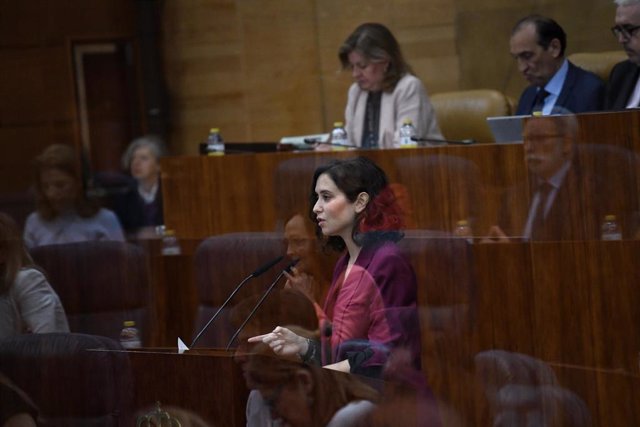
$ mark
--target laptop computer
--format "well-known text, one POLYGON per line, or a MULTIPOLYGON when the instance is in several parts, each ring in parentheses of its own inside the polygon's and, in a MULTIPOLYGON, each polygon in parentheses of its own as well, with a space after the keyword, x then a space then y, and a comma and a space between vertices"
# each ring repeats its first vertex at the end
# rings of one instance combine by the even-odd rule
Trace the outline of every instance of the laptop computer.
POLYGON ((494 138, 495 142, 503 144, 508 143, 522 143, 523 123, 523 119, 531 116, 527 115, 517 115, 515 116, 501 116, 489 117, 486 119, 494 138))

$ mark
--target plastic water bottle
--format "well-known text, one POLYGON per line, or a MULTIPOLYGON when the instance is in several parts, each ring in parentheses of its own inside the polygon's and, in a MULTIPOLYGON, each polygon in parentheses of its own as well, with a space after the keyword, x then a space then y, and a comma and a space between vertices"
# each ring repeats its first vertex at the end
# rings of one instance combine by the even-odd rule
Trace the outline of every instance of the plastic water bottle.
POLYGON ((123 326, 124 326, 120 334, 120 342, 123 348, 127 349, 140 348, 142 347, 139 331, 136 326, 135 321, 127 320, 129 321, 124 321, 123 326))
POLYGON ((344 127, 343 122, 334 122, 334 126, 331 132, 331 138, 330 140, 331 144, 336 144, 332 148, 340 150, 346 148, 350 145, 348 139, 347 133, 344 127))
POLYGON ((473 234, 470 226, 467 220, 461 220, 456 222, 457 223, 453 233, 455 237, 466 238, 469 243, 473 243, 473 234))
POLYGON ((181 249, 177 238, 173 230, 165 230, 162 239, 162 255, 170 256, 175 255, 181 255, 181 249))
POLYGON ((224 155, 225 150, 225 146, 222 137, 220 133, 219 128, 211 128, 207 139, 206 146, 206 155, 224 155))
POLYGON ((622 234, 621 229, 618 223, 615 215, 610 214, 606 215, 602 224, 601 231, 601 240, 622 240, 622 234))
POLYGON ((400 148, 408 148, 417 147, 417 143, 411 139, 416 136, 416 131, 410 119, 405 119, 402 126, 399 131, 400 141, 400 148))

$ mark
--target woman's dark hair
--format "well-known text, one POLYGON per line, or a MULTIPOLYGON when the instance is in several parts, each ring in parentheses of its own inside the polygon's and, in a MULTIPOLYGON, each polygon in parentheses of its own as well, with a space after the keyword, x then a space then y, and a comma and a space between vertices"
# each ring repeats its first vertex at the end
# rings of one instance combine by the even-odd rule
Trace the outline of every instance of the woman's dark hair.
POLYGON ((58 170, 70 176, 77 184, 78 189, 75 201, 75 209, 77 214, 82 217, 87 218, 96 214, 100 207, 93 201, 87 199, 82 190, 82 182, 78 159, 74 150, 71 146, 62 144, 55 144, 46 148, 35 160, 35 173, 36 205, 37 210, 41 217, 46 220, 53 220, 58 214, 45 196, 42 186, 42 173, 47 170, 52 169, 58 170))
POLYGON ((26 249, 18 227, 15 221, 7 214, 0 212, 0 295, 5 294, 11 287, 20 269, 33 263, 26 249))
MULTIPOLYGON (((399 241, 403 235, 400 231, 403 226, 403 214, 390 187, 385 173, 377 164, 365 157, 358 157, 353 159, 337 160, 317 168, 313 176, 310 197, 309 215, 316 225, 316 235, 322 239, 322 232, 316 221, 316 215, 312 210, 318 199, 318 196, 315 191, 315 186, 320 175, 327 174, 336 185, 346 196, 350 202, 355 202, 359 194, 365 191, 369 196, 369 201, 363 211, 356 216, 354 223, 352 234, 354 240, 358 245, 362 246, 381 241, 399 241)), ((329 236, 326 240, 326 246, 341 252, 346 246, 342 238, 338 236, 329 236)))
POLYGON ((356 51, 360 53, 369 60, 385 60, 389 61, 389 65, 386 71, 382 85, 384 91, 392 91, 395 87, 398 81, 407 73, 412 73, 411 68, 404 58, 400 47, 397 41, 389 29, 383 25, 378 23, 364 23, 356 28, 356 29, 344 42, 339 49, 338 55, 344 70, 350 67, 348 57, 351 52, 356 51))

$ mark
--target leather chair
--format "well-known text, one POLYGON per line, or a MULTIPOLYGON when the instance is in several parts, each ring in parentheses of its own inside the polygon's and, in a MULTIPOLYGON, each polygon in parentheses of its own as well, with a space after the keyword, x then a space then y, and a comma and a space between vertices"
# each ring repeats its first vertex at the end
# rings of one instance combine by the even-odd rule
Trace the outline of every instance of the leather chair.
POLYGON ((431 99, 441 131, 446 140, 457 140, 472 139, 479 143, 495 142, 489 127, 486 122, 486 117, 511 115, 513 111, 513 102, 506 96, 497 90, 484 89, 448 92, 431 95, 431 99))
POLYGON ((593 52, 585 53, 575 53, 568 56, 568 60, 570 61, 575 65, 594 73, 606 82, 614 65, 628 58, 627 57, 623 50, 616 50, 614 51, 593 52))
POLYGON ((124 321, 133 320, 140 332, 143 347, 150 337, 150 325, 149 320, 152 301, 148 283, 148 274, 146 256, 142 249, 130 243, 99 241, 43 246, 35 248, 30 252, 34 260, 45 272, 50 283, 60 297, 68 319, 71 332, 86 333, 105 336, 118 340, 124 321))
MULTIPOLYGON (((195 262, 198 297, 198 308, 194 336, 201 330, 242 280, 251 273, 269 261, 285 253, 282 235, 277 233, 258 232, 254 233, 233 233, 209 237, 198 246, 195 253, 195 262)), ((269 271, 247 282, 216 320, 198 340, 197 347, 225 347, 236 328, 229 318, 232 307, 240 302, 265 291, 285 265, 286 261, 282 261, 269 271)))
POLYGON ((123 350, 118 342, 105 337, 70 333, 52 333, 50 334, 29 334, 16 336, 0 342, 0 370, 34 402, 39 412, 39 425, 46 427, 92 427, 129 426, 134 424, 131 416, 133 405, 133 385, 128 354, 116 350, 123 350), (117 351, 89 351, 89 349, 112 350, 117 351))

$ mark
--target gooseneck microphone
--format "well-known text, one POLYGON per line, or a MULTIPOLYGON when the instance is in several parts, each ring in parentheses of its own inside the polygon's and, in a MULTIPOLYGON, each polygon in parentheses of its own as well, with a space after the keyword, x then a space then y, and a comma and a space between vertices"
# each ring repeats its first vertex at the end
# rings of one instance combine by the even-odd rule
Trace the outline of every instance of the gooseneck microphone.
POLYGON ((298 263, 299 259, 294 259, 288 266, 284 268, 276 278, 267 289, 260 299, 246 318, 240 326, 235 332, 226 346, 226 350, 229 350, 232 344, 240 333, 262 304, 264 301, 284 275, 286 271, 286 273, 291 273, 291 268, 295 266, 298 263))
POLYGON ((305 138, 304 141, 306 144, 311 145, 317 144, 324 145, 339 147, 346 148, 353 148, 351 149, 360 148, 353 145, 345 144, 334 143, 327 141, 320 141, 319 139, 311 138, 305 138))
POLYGON ((196 343, 201 336, 209 327, 231 300, 237 293, 249 280, 257 277, 261 275, 270 269, 282 260, 285 256, 279 256, 272 260, 271 260, 260 267, 243 279, 226 300, 218 309, 214 315, 210 319, 206 324, 200 331, 193 340, 190 346, 192 349, 196 343))
POLYGON ((474 144, 477 142, 473 139, 453 140, 438 139, 421 137, 414 136, 410 139, 416 142, 430 143, 434 144, 438 144, 467 145, 474 144))

